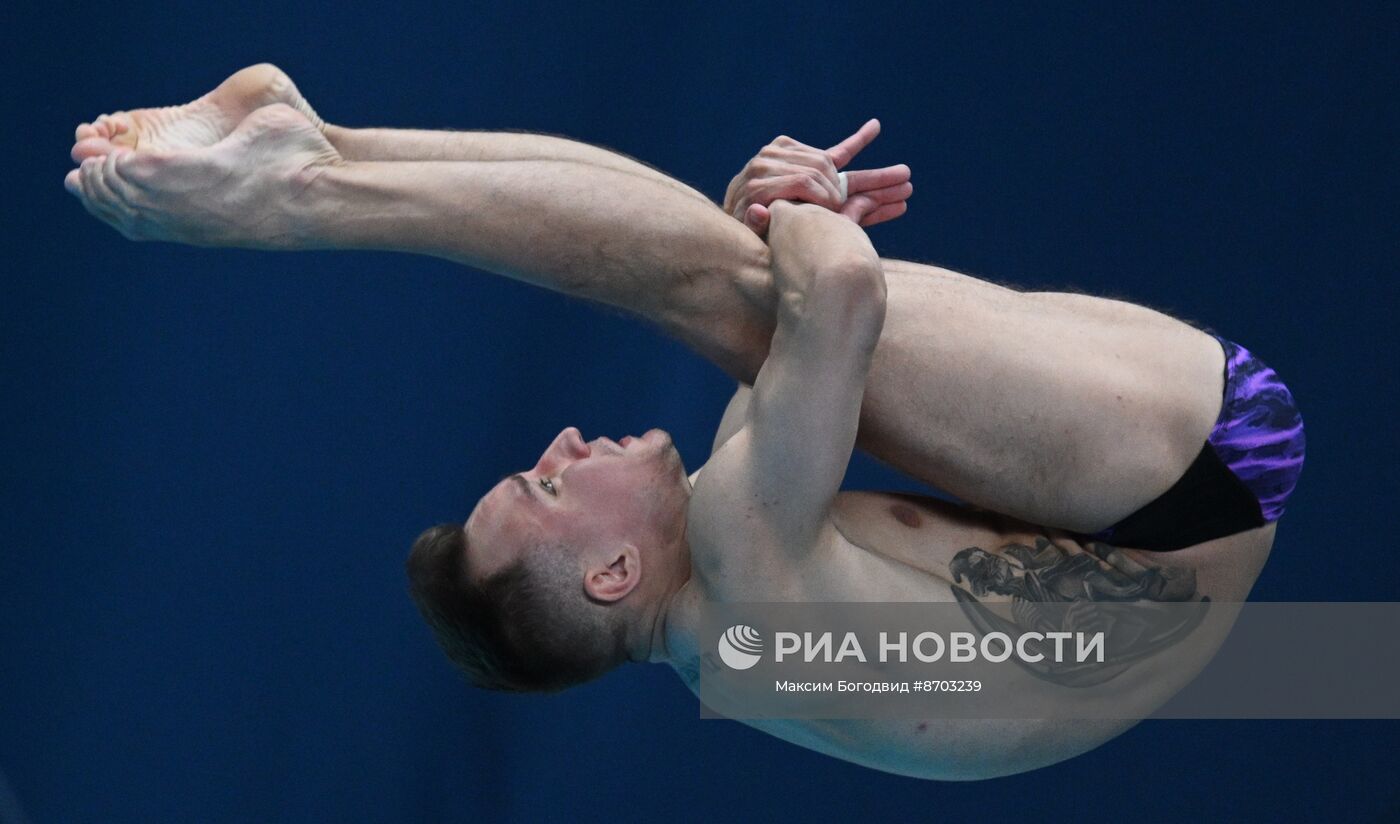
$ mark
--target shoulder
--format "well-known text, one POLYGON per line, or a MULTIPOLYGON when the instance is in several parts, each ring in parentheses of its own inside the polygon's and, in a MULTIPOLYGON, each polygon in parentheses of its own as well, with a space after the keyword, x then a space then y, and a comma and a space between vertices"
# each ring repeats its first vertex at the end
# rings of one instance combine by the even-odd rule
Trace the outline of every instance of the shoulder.
POLYGON ((818 528, 796 545, 772 510, 771 502, 753 492, 743 456, 745 433, 740 431, 717 452, 696 479, 687 514, 687 536, 694 572, 703 582, 706 593, 716 601, 783 600, 800 596, 802 579, 811 564, 820 562, 824 549, 838 538, 830 511, 823 514, 818 528))

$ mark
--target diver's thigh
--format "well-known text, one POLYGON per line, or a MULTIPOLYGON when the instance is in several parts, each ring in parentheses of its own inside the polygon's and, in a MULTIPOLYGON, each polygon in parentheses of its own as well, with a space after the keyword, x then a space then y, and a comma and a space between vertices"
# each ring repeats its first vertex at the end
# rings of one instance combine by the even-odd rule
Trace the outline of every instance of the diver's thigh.
POLYGON ((1220 410, 1224 355, 1215 339, 1185 324, 1143 307, 1081 295, 1021 293, 943 270, 907 265, 887 268, 889 296, 885 328, 867 384, 861 445, 901 470, 979 506, 1042 524, 1092 532, 1117 522, 1168 490, 1199 452, 1220 410))

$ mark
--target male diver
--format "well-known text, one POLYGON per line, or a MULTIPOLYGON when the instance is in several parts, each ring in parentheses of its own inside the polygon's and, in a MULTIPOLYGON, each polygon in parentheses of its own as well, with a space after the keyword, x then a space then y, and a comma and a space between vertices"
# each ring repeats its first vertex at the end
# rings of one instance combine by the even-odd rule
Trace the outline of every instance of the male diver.
MULTIPOLYGON (((1245 349, 1145 307, 1078 294, 1020 292, 931 266, 879 258, 860 227, 902 214, 909 189, 907 168, 838 173, 879 129, 874 123, 826 152, 781 137, 746 166, 730 187, 724 208, 643 164, 596 147, 541 135, 341 128, 322 122, 283 72, 264 64, 243 70, 189 105, 106 115, 78 128, 67 186, 90 212, 132 239, 271 249, 375 248, 435 255, 627 310, 661 326, 739 380, 705 466, 688 473, 665 431, 612 440, 564 429, 534 462, 489 489, 464 523, 435 527, 418 538, 407 562, 414 597, 448 655, 481 687, 550 691, 591 679, 626 661, 667 662, 695 690, 708 646, 695 632, 705 602, 938 602, 969 581, 985 600, 1244 600, 1266 559, 1304 457, 1301 417, 1278 377, 1245 349), (969 505, 839 489, 851 451, 856 446, 969 505)), ((1040 721, 763 720, 746 722, 792 742, 878 769, 931 778, 978 778, 1024 771, 1084 752, 1128 727, 1132 720, 1040 721)), ((1147 714, 1194 673, 1146 659, 1125 676, 1147 714)))

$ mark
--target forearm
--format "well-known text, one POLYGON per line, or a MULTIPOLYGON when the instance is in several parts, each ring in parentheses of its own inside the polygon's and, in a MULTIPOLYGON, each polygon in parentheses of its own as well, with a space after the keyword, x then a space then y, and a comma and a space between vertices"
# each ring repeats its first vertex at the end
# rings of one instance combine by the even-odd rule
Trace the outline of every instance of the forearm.
POLYGON ((385 249, 439 256, 554 290, 621 308, 652 321, 740 379, 751 379, 766 353, 773 326, 774 307, 767 247, 752 233, 711 204, 678 194, 672 187, 616 170, 570 161, 532 160, 485 162, 364 162, 322 167, 289 206, 302 248, 385 249))
POLYGON ((708 203, 709 199, 702 193, 634 159, 613 151, 570 139, 550 135, 499 131, 463 131, 369 128, 356 129, 327 125, 324 130, 327 138, 345 159, 352 161, 573 161, 629 174, 663 185, 674 191, 708 203))
POLYGON ((883 286, 881 260, 863 231, 853 223, 823 208, 807 204, 793 204, 780 201, 773 204, 774 221, 768 236, 775 284, 781 294, 791 293, 809 297, 819 282, 846 280, 845 273, 866 271, 883 286))

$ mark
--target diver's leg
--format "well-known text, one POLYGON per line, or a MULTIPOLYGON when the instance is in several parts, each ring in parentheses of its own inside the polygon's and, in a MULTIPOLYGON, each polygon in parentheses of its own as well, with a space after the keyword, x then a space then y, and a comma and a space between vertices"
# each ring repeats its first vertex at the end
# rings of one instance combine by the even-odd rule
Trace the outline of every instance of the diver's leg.
POLYGON ((108 154, 88 156, 64 183, 96 215, 131 238, 270 249, 389 249, 440 256, 547 288, 621 308, 653 322, 737 376, 753 377, 767 353, 775 305, 766 244, 716 205, 646 177, 595 164, 561 160, 354 162, 341 157, 322 130, 295 109, 279 103, 258 108, 223 139, 206 147, 165 149, 115 147, 108 154))
MULTIPOLYGON (((940 268, 886 259, 887 318, 866 385, 859 444, 886 463, 975 505, 1041 525, 1092 533, 1115 524, 1172 488, 1199 454, 1221 410, 1223 353, 1217 340, 1161 313, 1118 301, 1068 293, 1023 293, 940 268)), ((745 414, 746 388, 742 385, 725 414, 716 448, 738 427, 745 414)))
POLYGON ((537 160, 568 161, 596 165, 648 179, 708 204, 707 196, 639 161, 610 150, 551 135, 505 132, 371 128, 348 128, 323 122, 289 76, 276 66, 267 63, 250 66, 233 74, 212 91, 184 105, 132 110, 106 114, 77 128, 73 157, 76 162, 110 153, 113 147, 141 150, 176 150, 208 147, 228 136, 248 115, 260 107, 282 102, 302 113, 321 130, 342 158, 351 161, 470 161, 537 160))
POLYGON ((1040 524, 1093 533, 1116 523, 1170 489, 1199 454, 1221 409, 1224 354, 1216 339, 1170 317, 1136 305, 1077 294, 1019 292, 935 267, 887 260, 888 305, 885 332, 876 351, 865 398, 861 445, 895 466, 971 503, 1040 524))
MULTIPOLYGON (((267 106, 250 116, 230 138, 204 150, 131 154, 86 162, 69 184, 98 206, 98 215, 133 235, 195 243, 283 248, 378 248, 437 255, 631 311, 657 324, 741 380, 751 380, 767 354, 775 304, 766 245, 718 208, 637 175, 571 161, 348 163, 310 122, 287 106, 267 106)), ((1221 354, 1214 339, 1142 307, 1085 297, 1023 294, 932 267, 887 260, 888 318, 868 384, 861 443, 879 458, 971 502, 1038 523, 1087 531, 1106 527, 1156 497, 1177 479, 1205 440, 1220 404, 1221 354)))

